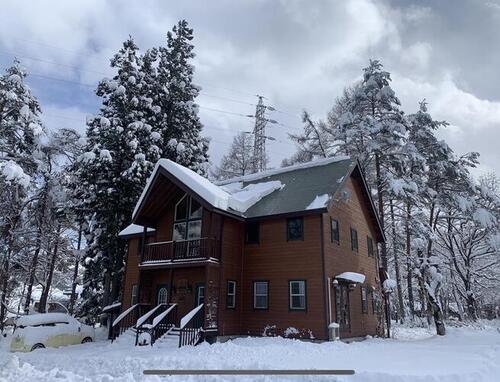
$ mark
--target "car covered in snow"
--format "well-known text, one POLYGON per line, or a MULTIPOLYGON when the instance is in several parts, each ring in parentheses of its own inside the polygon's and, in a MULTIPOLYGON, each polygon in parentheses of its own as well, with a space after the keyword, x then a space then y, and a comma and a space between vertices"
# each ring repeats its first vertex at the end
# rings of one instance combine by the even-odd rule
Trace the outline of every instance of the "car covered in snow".
POLYGON ((22 316, 17 320, 12 337, 10 349, 12 351, 28 352, 37 349, 48 347, 56 347, 91 342, 95 340, 95 332, 93 327, 81 323, 70 315, 62 313, 45 313, 22 316))

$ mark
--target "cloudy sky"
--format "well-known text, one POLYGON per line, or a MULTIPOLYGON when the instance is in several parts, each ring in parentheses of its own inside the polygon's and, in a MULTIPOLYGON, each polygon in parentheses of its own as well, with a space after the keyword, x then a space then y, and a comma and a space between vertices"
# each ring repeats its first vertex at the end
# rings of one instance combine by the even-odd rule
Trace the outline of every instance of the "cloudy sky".
POLYGON ((0 10, 0 69, 5 69, 16 55, 31 74, 29 83, 42 105, 48 128, 71 127, 85 130, 85 116, 98 110, 99 100, 94 94, 95 84, 104 77, 113 75, 109 68, 109 59, 130 33, 142 50, 164 44, 166 32, 182 17, 194 27, 196 59, 196 81, 203 89, 198 100, 205 135, 212 137, 210 153, 215 164, 227 149, 235 131, 251 131, 253 120, 240 115, 255 113, 256 94, 265 95, 267 104, 277 109, 268 115, 281 124, 268 126, 268 134, 278 139, 268 144, 268 151, 274 166, 295 150, 286 134, 300 131, 300 110, 307 109, 317 118, 323 118, 344 87, 359 79, 370 58, 378 58, 392 75, 393 86, 407 113, 415 111, 419 100, 426 98, 431 112, 436 119, 447 120, 451 126, 439 133, 459 154, 477 150, 481 155, 481 167, 475 171, 476 175, 493 170, 500 174, 500 0, 397 1, 383 0, 307 0, 273 1, 269 0, 153 1, 84 0, 78 1, 35 1, 3 0, 0 10))

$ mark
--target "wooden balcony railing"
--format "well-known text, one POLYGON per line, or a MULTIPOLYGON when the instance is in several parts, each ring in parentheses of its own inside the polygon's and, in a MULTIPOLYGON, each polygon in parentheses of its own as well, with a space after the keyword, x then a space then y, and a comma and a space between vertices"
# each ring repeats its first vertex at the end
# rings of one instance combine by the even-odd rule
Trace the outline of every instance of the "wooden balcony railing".
POLYGON ((152 263, 197 260, 219 259, 220 254, 218 246, 218 241, 214 238, 197 238, 199 239, 194 239, 179 241, 172 241, 152 243, 147 244, 145 247, 144 253, 141 259, 141 264, 152 263))

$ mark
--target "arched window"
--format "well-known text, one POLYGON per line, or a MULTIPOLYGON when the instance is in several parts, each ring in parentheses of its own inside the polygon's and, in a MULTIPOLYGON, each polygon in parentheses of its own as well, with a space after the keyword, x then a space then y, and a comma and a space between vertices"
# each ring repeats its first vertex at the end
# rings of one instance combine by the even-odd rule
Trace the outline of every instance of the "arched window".
POLYGON ((161 287, 158 289, 157 298, 157 304, 166 304, 167 302, 168 292, 167 287, 161 287))

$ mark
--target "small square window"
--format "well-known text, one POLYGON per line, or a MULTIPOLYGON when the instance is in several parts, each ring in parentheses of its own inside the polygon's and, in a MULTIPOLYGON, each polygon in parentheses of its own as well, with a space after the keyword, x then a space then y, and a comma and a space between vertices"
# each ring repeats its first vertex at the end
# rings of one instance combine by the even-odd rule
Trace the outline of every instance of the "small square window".
POLYGON ((367 236, 367 242, 368 256, 370 257, 374 257, 374 245, 373 241, 371 237, 367 236))
POLYGON ((339 229, 339 225, 338 220, 332 218, 331 221, 331 241, 334 242, 339 242, 340 234, 339 229))
POLYGON ((289 310, 306 310, 306 280, 294 280, 289 282, 289 310))
POLYGON ((254 309, 268 309, 268 282, 266 281, 255 281, 253 287, 254 285, 254 309))
POLYGON ((351 235, 351 247, 353 251, 358 252, 358 234, 356 229, 352 228, 350 229, 351 235))
POLYGON ((236 281, 228 280, 227 283, 227 303, 226 305, 228 309, 234 309, 236 304, 236 281))
POLYGON ((259 222, 250 222, 245 225, 245 243, 248 244, 259 244, 260 238, 260 226, 259 222))
POLYGON ((297 240, 303 240, 304 236, 303 235, 303 220, 302 216, 297 218, 291 218, 287 219, 287 239, 288 241, 297 240))

